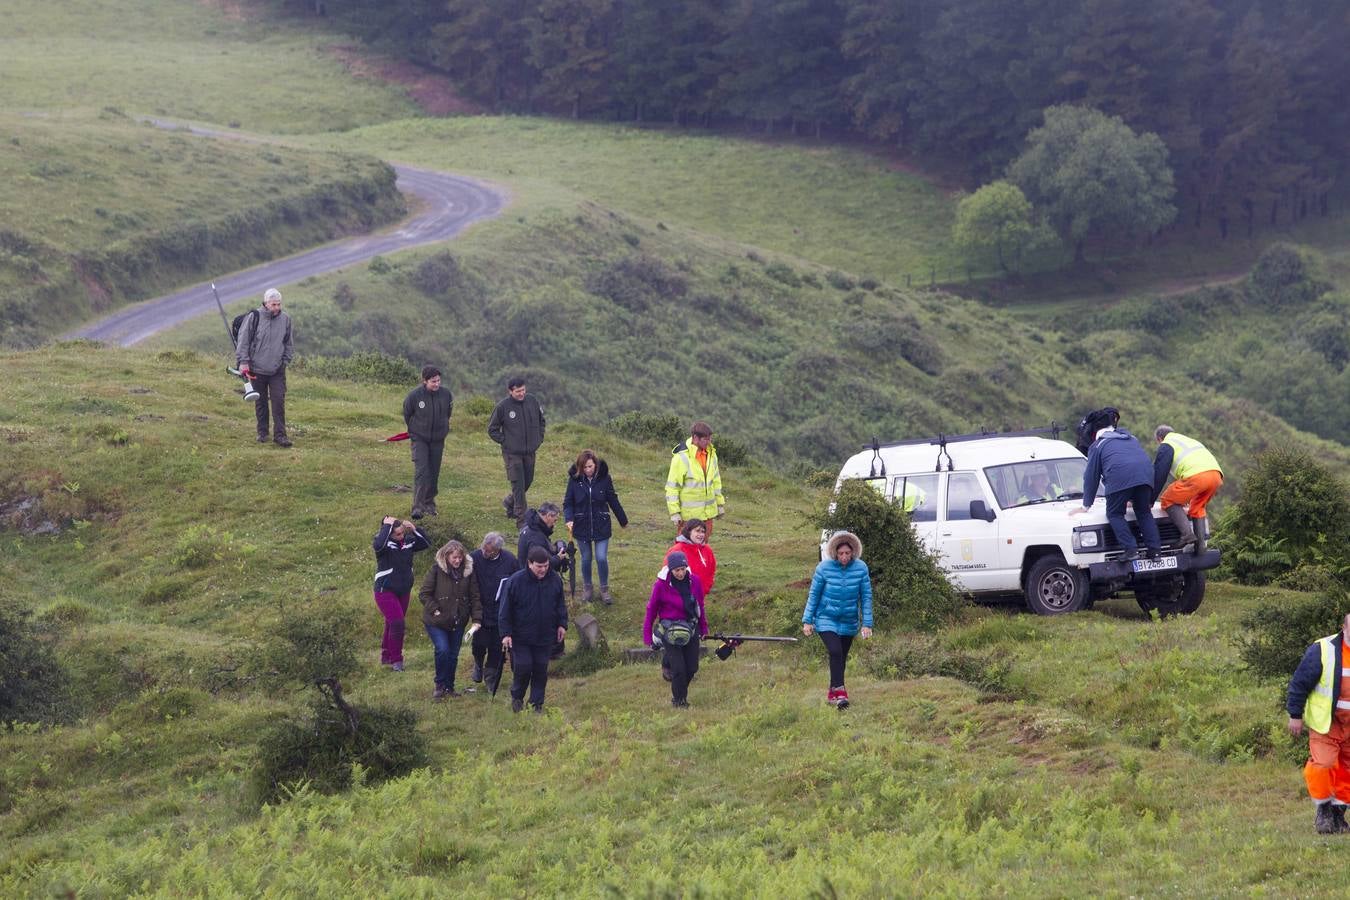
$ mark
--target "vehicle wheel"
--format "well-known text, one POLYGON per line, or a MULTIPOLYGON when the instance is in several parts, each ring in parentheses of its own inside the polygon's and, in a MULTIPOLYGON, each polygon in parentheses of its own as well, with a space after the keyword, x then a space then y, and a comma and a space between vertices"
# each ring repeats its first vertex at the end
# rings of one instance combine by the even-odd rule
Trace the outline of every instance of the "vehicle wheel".
POLYGON ((1147 613, 1156 609, 1162 617, 1193 614, 1203 601, 1206 588, 1206 579, 1204 571, 1188 571, 1169 579, 1158 579, 1147 587, 1141 586, 1135 589, 1136 600, 1142 610, 1147 613))
POLYGON ((1027 603, 1032 611, 1041 615, 1054 615, 1079 611, 1088 606, 1090 585, 1085 572, 1068 564, 1058 556, 1043 556, 1033 564, 1027 577, 1025 592, 1027 603))

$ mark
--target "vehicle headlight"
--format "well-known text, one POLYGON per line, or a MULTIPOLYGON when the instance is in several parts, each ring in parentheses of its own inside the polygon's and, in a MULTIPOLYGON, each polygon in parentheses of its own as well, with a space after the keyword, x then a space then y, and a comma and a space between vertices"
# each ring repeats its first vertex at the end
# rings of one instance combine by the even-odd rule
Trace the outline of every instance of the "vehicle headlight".
POLYGON ((1099 529, 1086 529, 1088 530, 1075 531, 1073 535, 1073 542, 1075 551, 1089 551, 1100 550, 1104 545, 1103 537, 1099 529))

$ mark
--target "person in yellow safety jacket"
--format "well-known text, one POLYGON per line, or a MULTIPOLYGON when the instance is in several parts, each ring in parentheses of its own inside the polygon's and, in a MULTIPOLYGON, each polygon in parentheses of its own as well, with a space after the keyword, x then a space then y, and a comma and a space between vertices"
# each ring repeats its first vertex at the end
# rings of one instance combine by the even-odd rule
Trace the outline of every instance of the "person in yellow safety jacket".
POLYGON ((1207 534, 1206 505, 1222 485, 1223 473, 1214 455, 1200 442, 1180 434, 1167 425, 1159 425, 1154 432, 1159 446, 1154 460, 1154 489, 1160 500, 1162 510, 1177 527, 1181 535, 1181 546, 1193 545, 1196 554, 1204 552, 1207 534), (1170 474, 1173 481, 1165 490, 1161 490, 1170 474))
POLYGON ((716 451, 711 442, 712 431, 707 423, 699 421, 691 425, 691 437, 673 449, 666 485, 666 500, 668 511, 678 533, 681 529, 685 520, 695 518, 704 519, 708 538, 713 532, 713 519, 724 514, 725 502, 716 451))
POLYGON ((1053 500, 1059 497, 1063 492, 1059 485, 1052 482, 1048 474, 1044 470, 1034 471, 1027 476, 1023 489, 1017 500, 1018 505, 1029 503, 1034 501, 1053 500))
POLYGON ((1288 686, 1286 707, 1290 734, 1300 736, 1306 724, 1309 731, 1309 759, 1304 768, 1304 777, 1310 796, 1316 805, 1315 829, 1320 834, 1350 831, 1345 812, 1350 800, 1350 686, 1346 682, 1350 669, 1350 659, 1345 654, 1350 638, 1350 614, 1343 619, 1341 632, 1318 640, 1308 647, 1288 686))
MULTIPOLYGON (((915 483, 907 479, 895 479, 903 482, 903 486, 900 490, 900 494, 896 499, 901 499, 903 512, 912 513, 918 508, 922 507, 926 500, 926 492, 915 483)), ((874 489, 884 497, 886 491, 887 483, 884 479, 868 479, 874 489)))

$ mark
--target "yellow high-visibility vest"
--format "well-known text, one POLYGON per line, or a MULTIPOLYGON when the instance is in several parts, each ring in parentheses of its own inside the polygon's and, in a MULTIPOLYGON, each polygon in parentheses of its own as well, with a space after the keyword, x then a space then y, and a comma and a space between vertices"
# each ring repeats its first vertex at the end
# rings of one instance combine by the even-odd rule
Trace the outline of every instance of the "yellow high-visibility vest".
POLYGON ((696 451, 691 438, 675 448, 668 473, 665 495, 669 514, 687 520, 693 518, 707 519, 718 516, 725 504, 719 467, 715 448, 710 444, 707 449, 707 470, 697 464, 696 451))
POLYGON ((1173 431, 1166 435, 1163 443, 1173 448, 1173 459, 1170 473, 1173 479, 1180 480, 1205 471, 1218 471, 1222 476, 1222 471, 1214 455, 1200 442, 1173 431))
POLYGON ((1304 707, 1303 720, 1307 726, 1318 733, 1325 734, 1330 730, 1333 712, 1333 678, 1339 678, 1341 674, 1340 660, 1336 659, 1334 641, 1336 634, 1321 639, 1317 642, 1321 648, 1322 666, 1321 676, 1318 683, 1308 697, 1304 707))

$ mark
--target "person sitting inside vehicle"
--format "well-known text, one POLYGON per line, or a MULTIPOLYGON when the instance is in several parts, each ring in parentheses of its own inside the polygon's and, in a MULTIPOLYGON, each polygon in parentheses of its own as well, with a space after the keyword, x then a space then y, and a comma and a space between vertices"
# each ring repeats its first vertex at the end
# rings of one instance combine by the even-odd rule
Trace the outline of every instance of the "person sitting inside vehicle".
POLYGON ((1035 469, 1030 472, 1023 481, 1020 494, 1017 500, 1018 505, 1039 501, 1052 500, 1057 499, 1063 492, 1062 488, 1051 481, 1048 473, 1043 469, 1035 469))

